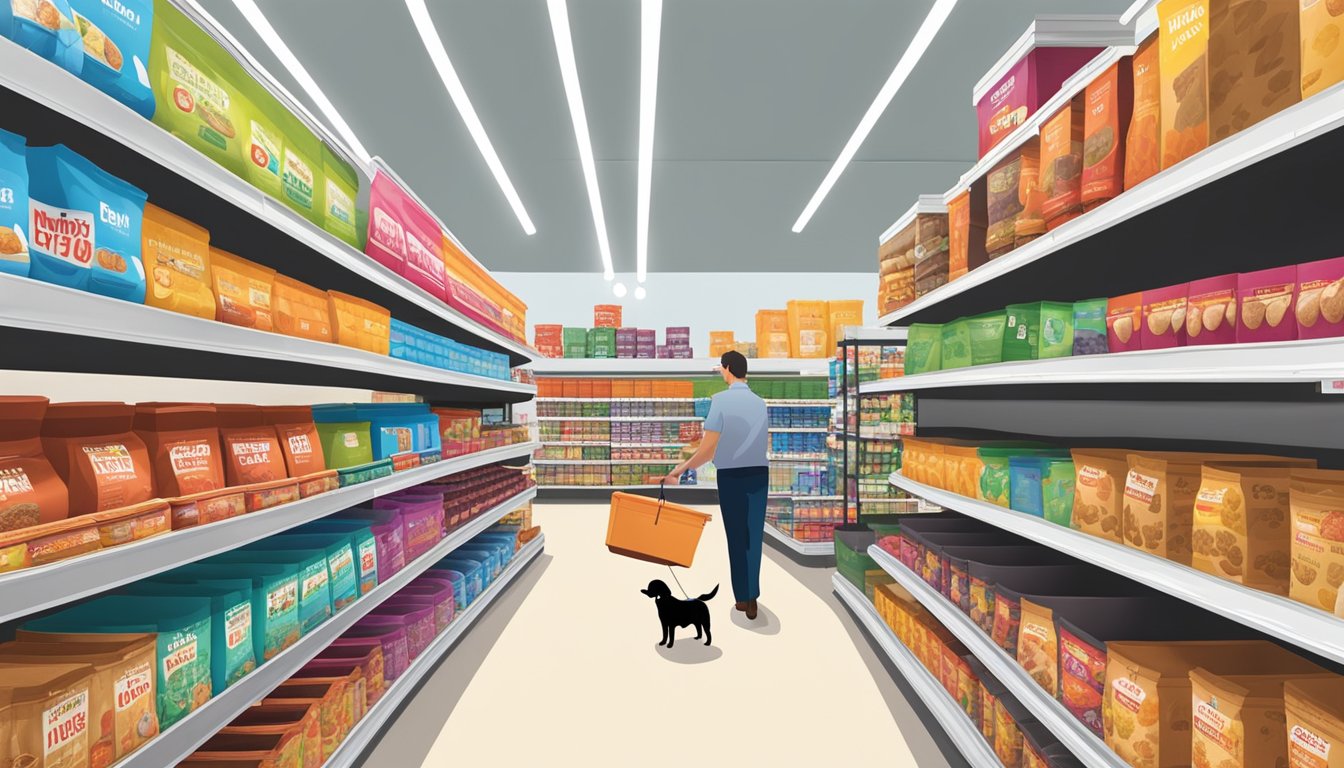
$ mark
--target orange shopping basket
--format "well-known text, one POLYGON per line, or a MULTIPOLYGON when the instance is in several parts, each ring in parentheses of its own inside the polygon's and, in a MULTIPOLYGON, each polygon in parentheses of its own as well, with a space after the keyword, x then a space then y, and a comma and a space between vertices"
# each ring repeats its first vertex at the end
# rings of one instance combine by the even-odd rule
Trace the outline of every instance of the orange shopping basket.
POLYGON ((612 494, 606 544, 611 552, 640 560, 666 565, 691 566, 700 537, 711 516, 679 505, 667 503, 662 487, 657 499, 629 493, 617 492, 612 494))

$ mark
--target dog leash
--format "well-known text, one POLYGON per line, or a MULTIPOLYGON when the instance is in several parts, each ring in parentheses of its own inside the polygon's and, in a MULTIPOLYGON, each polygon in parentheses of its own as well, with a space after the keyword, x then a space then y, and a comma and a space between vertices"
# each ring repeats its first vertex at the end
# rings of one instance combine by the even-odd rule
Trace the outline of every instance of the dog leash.
MULTIPOLYGON (((663 507, 666 502, 665 493, 665 487, 666 479, 660 480, 659 489, 659 501, 655 516, 654 524, 657 525, 663 507)), ((672 565, 668 565, 669 572, 680 590, 681 590, 685 599, 690 600, 689 596, 679 582, 671 566, 672 565)))

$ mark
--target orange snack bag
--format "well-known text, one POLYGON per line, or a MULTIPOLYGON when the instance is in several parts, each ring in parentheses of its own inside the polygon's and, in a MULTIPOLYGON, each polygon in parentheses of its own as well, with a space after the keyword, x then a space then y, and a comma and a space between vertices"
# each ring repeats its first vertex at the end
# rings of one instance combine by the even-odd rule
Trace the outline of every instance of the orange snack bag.
POLYGON ((216 248, 210 248, 212 282, 216 301, 215 319, 221 322, 267 331, 273 330, 272 295, 276 271, 216 248))
POLYGON ((1082 179, 1084 124, 1084 98, 1075 96, 1067 106, 1044 123, 1041 129, 1041 154, 1038 184, 1042 200, 1041 215, 1046 227, 1052 229, 1082 213, 1082 179))
POLYGON ((1133 107, 1133 83, 1131 63, 1126 57, 1112 65, 1085 89, 1083 167, 1081 202, 1084 209, 1088 210, 1118 195, 1122 191, 1125 172, 1125 151, 1124 136, 1131 123, 1131 111, 1133 107))
POLYGON ((142 260, 149 273, 147 279, 146 304, 171 311, 213 320, 216 310, 211 285, 209 234, 207 230, 152 204, 146 203, 142 228, 142 260))
POLYGON ((1161 87, 1157 35, 1152 35, 1138 48, 1131 61, 1133 93, 1132 112, 1125 142, 1124 169, 1124 188, 1129 190, 1161 170, 1161 87))
POLYGON ((331 342, 333 338, 329 304, 326 292, 291 278, 276 274, 273 291, 274 313, 274 330, 282 334, 319 341, 331 342))

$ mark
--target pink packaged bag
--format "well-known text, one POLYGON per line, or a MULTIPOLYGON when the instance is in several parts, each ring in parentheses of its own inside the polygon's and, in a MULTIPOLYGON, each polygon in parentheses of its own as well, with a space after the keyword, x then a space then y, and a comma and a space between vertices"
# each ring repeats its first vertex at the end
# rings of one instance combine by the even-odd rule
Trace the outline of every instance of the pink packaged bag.
POLYGON ((444 536, 443 494, 399 494, 389 497, 382 497, 374 501, 374 509, 392 511, 399 515, 403 528, 403 537, 406 562, 411 562, 435 547, 444 536))
POLYGON ((382 646, 384 659, 384 679, 389 683, 404 674, 410 663, 409 641, 405 623, 400 617, 378 615, 367 615, 343 634, 341 640, 370 639, 377 639, 382 646))
POLYGON ((404 205, 405 220, 406 258, 403 276, 439 299, 446 301, 446 281, 443 245, 443 235, 435 219, 426 212, 419 204, 408 198, 404 205))
POLYGON ((396 598, 408 601, 422 601, 435 609, 435 628, 437 634, 443 632, 451 622, 455 614, 454 588, 452 582, 438 579, 417 579, 396 593, 396 598))
POLYGON ((1296 265, 1239 274, 1238 282, 1238 299, 1239 303, 1237 337, 1238 343, 1249 343, 1293 340, 1297 338, 1297 323, 1293 307, 1298 281, 1296 265))
POLYGON ((404 274, 406 258, 406 240, 401 205, 406 198, 394 180, 380 171, 376 171, 370 187, 368 234, 365 253, 398 274, 404 274))
POLYGON ((1344 336, 1344 257, 1340 257, 1297 265, 1298 296, 1294 306, 1299 339, 1313 339, 1344 336))
POLYGON ((1193 281, 1189 285, 1189 293, 1187 303, 1187 316, 1185 324, 1187 345, 1191 346, 1236 343, 1236 296, 1238 275, 1234 273, 1193 281))
POLYGON ((1141 349, 1152 350, 1184 346, 1186 342, 1187 301, 1189 284, 1185 283, 1162 288, 1142 291, 1142 308, 1141 349))
POLYGON ((434 605, 421 599, 404 600, 395 595, 371 611, 369 616, 396 618, 403 622, 407 636, 409 657, 412 661, 427 649, 437 635, 435 611, 434 605))

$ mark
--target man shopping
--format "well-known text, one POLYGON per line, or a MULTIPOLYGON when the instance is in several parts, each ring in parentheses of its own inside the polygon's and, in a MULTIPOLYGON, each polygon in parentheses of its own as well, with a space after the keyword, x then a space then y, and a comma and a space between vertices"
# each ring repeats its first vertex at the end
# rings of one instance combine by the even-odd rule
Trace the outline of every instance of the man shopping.
POLYGON ((699 448, 692 457, 675 468, 664 480, 669 485, 679 484, 682 473, 702 466, 712 459, 717 469, 720 505, 729 551, 731 578, 737 608, 753 621, 758 614, 759 580, 768 492, 768 420, 766 403, 747 386, 747 359, 735 350, 722 354, 720 373, 730 388, 712 397, 710 409, 704 423, 704 436, 699 448))

